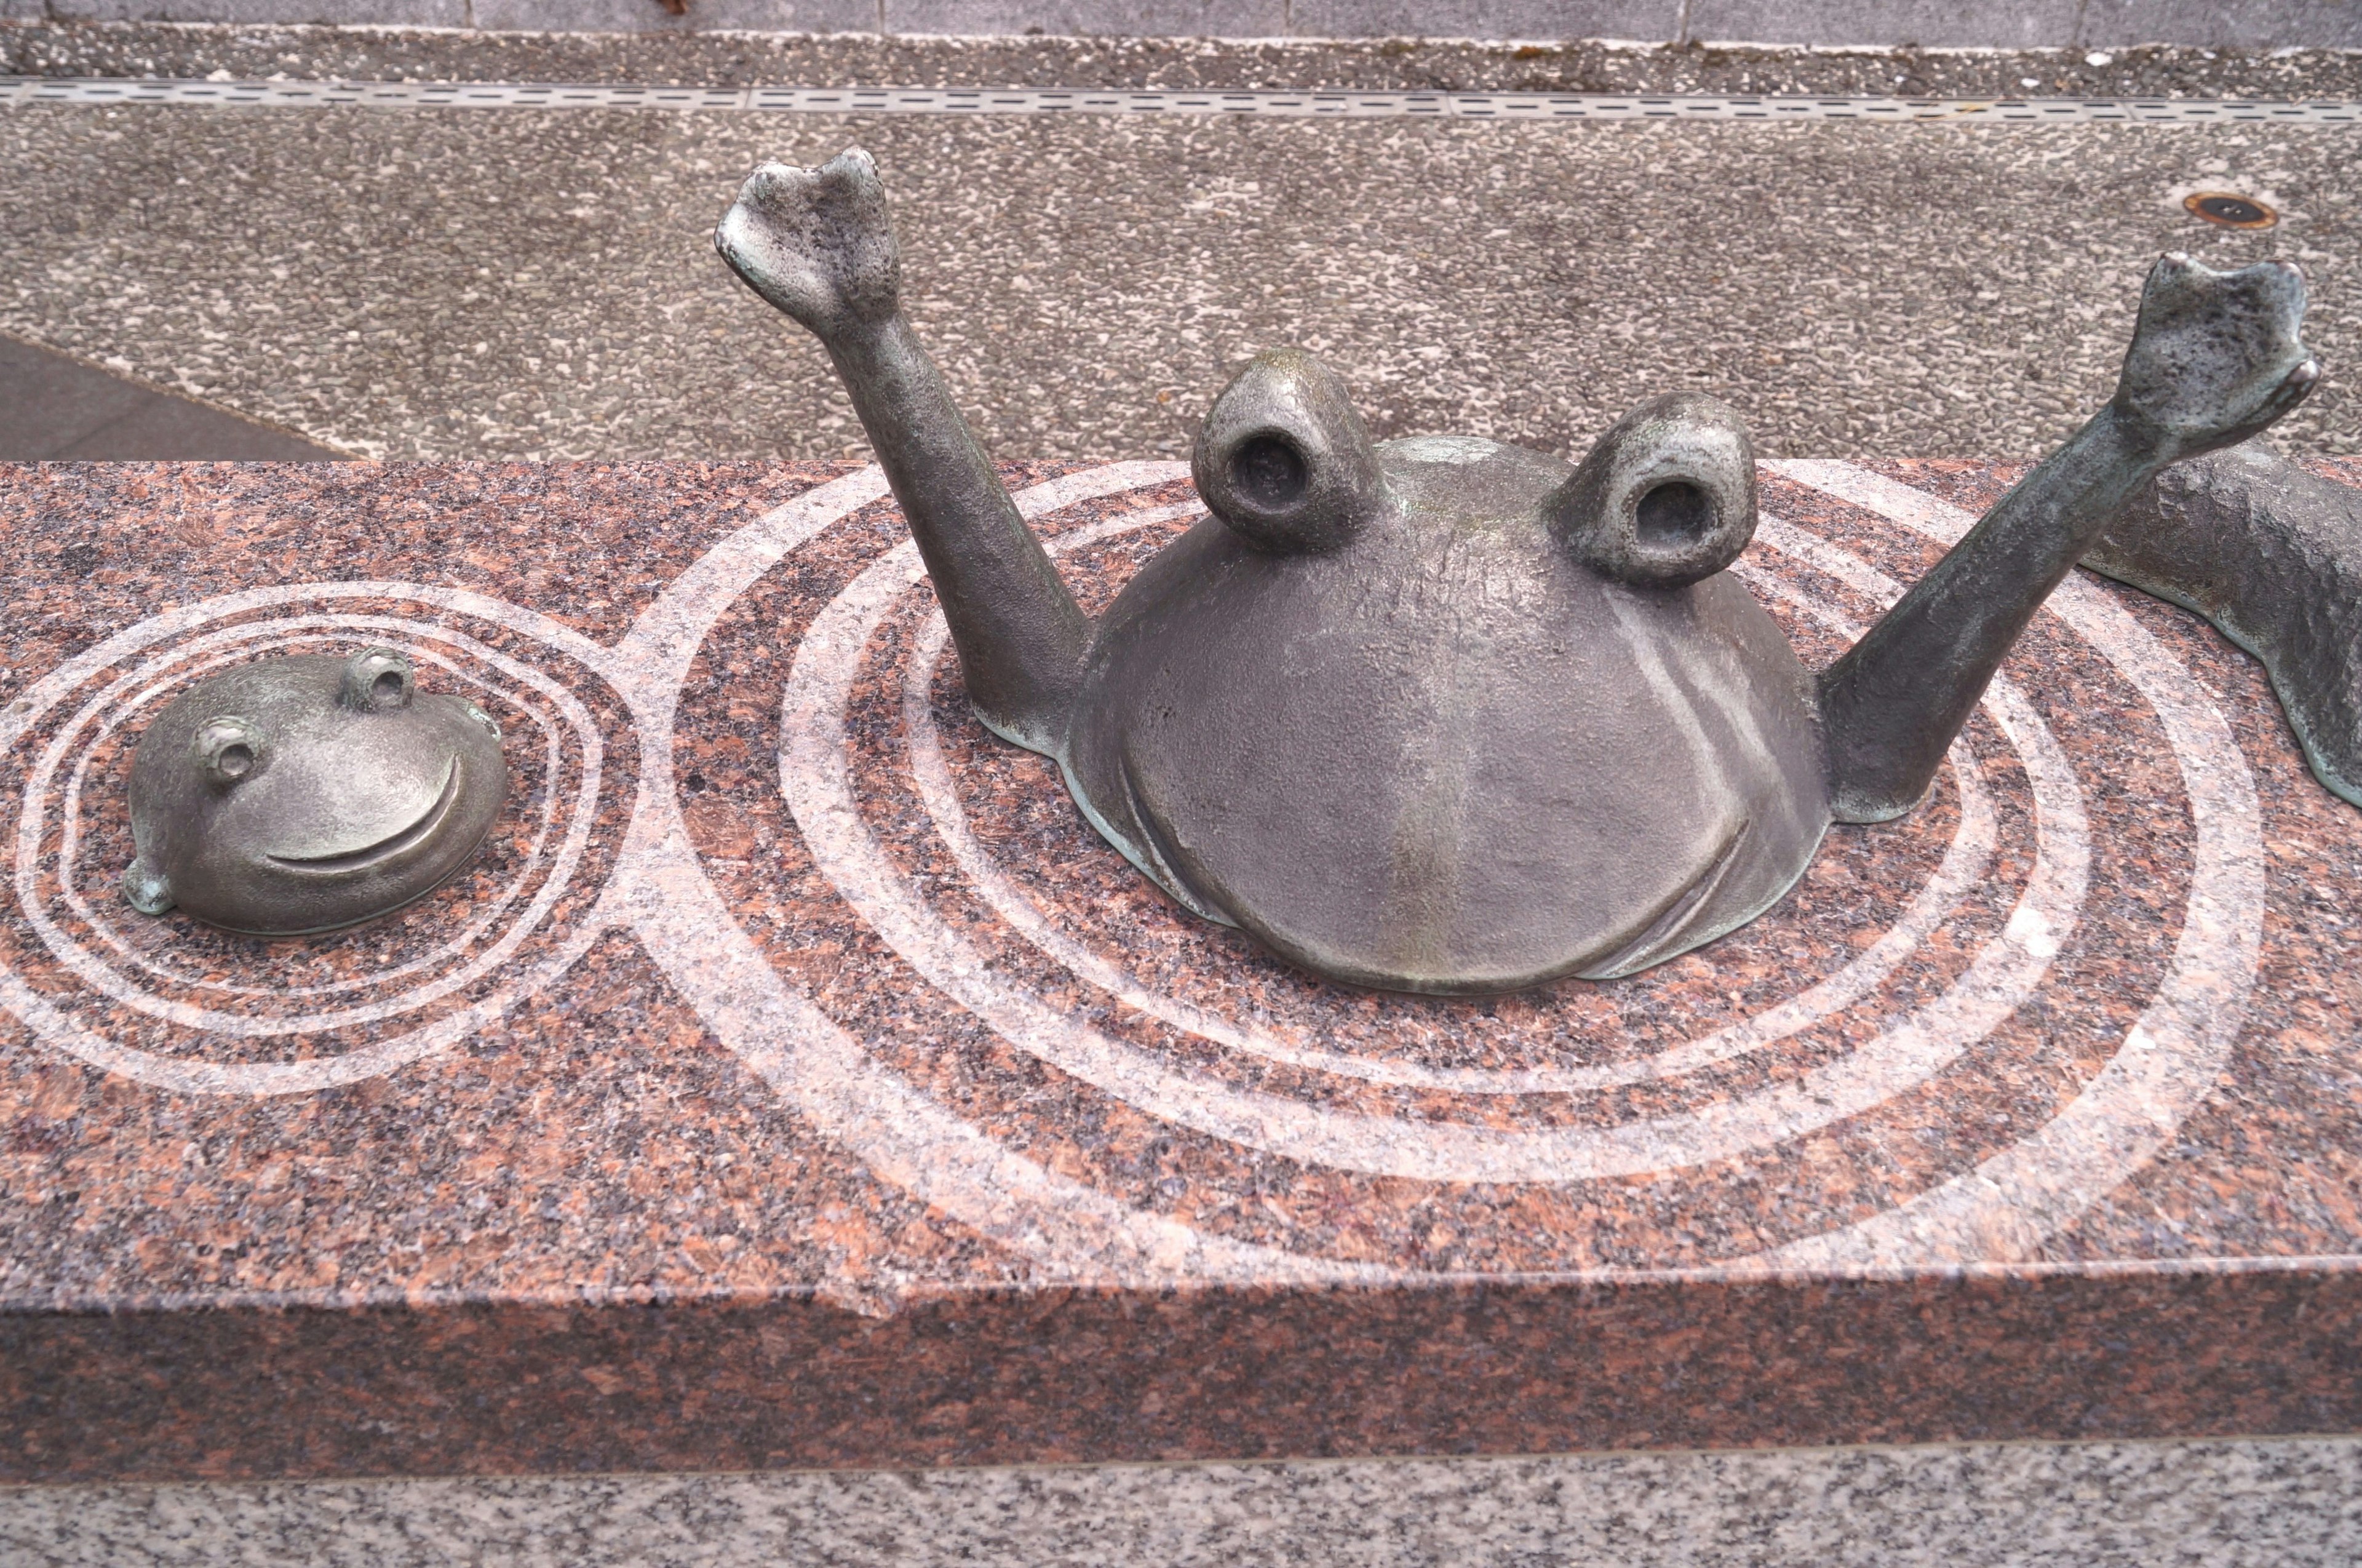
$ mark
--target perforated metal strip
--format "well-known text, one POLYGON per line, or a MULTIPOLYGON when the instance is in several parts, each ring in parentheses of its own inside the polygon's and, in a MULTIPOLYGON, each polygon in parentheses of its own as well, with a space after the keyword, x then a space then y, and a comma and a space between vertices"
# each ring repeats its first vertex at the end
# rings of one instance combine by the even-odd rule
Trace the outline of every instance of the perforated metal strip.
POLYGON ((0 103, 138 104, 270 108, 346 105, 376 108, 620 108, 860 114, 1108 114, 1565 120, 1702 119, 1740 121, 1820 120, 1960 121, 2003 124, 2122 122, 2180 124, 2248 123, 2362 125, 2362 102, 2033 98, 1992 101, 1882 98, 1370 92, 1234 92, 755 87, 720 88, 598 84, 0 78, 0 103))

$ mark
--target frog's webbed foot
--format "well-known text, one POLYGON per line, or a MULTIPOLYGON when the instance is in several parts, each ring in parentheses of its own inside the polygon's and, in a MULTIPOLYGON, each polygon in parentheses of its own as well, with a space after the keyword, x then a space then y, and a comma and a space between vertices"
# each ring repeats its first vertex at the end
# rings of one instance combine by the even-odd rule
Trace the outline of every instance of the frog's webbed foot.
POLYGON ((883 323, 899 309, 899 256, 881 182, 868 154, 853 148, 815 170, 767 161, 754 169, 714 232, 713 244, 720 256, 766 301, 826 341, 856 325, 883 323))
POLYGON ((2256 440, 2168 469, 2145 490, 2082 558, 2087 567, 2199 613, 2263 663, 2311 768, 2323 785, 2347 801, 2362 806, 2362 491, 2312 475, 2256 440))
POLYGON ((2182 256, 2166 256, 2151 271, 2116 393, 2106 407, 2008 494, 1819 680, 1832 812, 1838 821, 1876 822, 1903 814, 1919 800, 1961 723, 2036 609, 2138 491, 2167 464, 2253 436, 2301 403, 2320 374, 2298 337, 2305 301, 2301 271, 2277 261, 2221 274, 2182 256))
POLYGON ((869 155, 855 148, 815 170, 765 162, 749 176, 713 234, 717 252, 759 295, 817 336, 832 359, 911 529, 952 632, 973 709, 995 733, 1034 750, 1055 753, 1090 629, 1042 547, 1019 515, 955 404, 941 375, 900 312, 898 252, 882 183, 869 155))
POLYGON ((2224 274, 2177 253, 2161 259, 2147 278, 2135 331, 2111 408, 2129 432, 2147 438, 2161 463, 2198 455, 2252 437, 2298 404, 2318 379, 2319 367, 2298 337, 2306 300, 2302 272, 2290 262, 2268 262, 2224 274))
POLYGON ((176 901, 168 878, 152 865, 144 854, 136 858, 123 874, 120 886, 126 900, 142 914, 161 915, 173 908, 176 901))

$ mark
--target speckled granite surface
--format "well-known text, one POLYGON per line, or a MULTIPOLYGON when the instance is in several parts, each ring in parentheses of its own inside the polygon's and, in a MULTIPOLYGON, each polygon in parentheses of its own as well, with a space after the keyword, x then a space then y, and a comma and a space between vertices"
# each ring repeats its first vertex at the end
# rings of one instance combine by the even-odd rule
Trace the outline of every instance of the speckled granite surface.
POLYGON ((574 1568, 732 1568, 769 1561, 839 1568, 971 1568, 978 1562, 1054 1568, 1561 1568, 1598 1563, 1621 1568, 2350 1568, 2362 1530, 2362 1440, 2312 1438, 1580 1454, 1569 1456, 841 1472, 0 1487, 0 1557, 16 1568, 436 1568, 455 1562, 512 1562, 574 1568))
MULTIPOLYGON (((39 1480, 876 1466, 2362 1430, 2362 932, 2351 916, 2362 819, 2311 781, 2253 665, 2180 611, 2080 578, 2038 619, 1924 810, 1886 827, 1837 830, 1795 895, 1752 927, 1640 977, 1474 1002, 1379 997, 1319 985, 1164 904, 1080 823, 1048 767, 969 723, 911 554, 874 473, 839 465, 0 468, 8 615, 0 634, 11 888, 0 934, 0 1479, 39 1480), (518 768, 512 814, 468 879, 393 922, 315 944, 242 943, 130 915, 109 890, 126 852, 118 780, 138 729, 182 683, 248 652, 390 639, 502 716, 518 768)), ((1978 464, 1773 465, 1749 580, 1811 655, 1826 655, 2006 479, 1978 464)), ((1089 601, 1107 594, 1192 507, 1174 464, 1011 472, 1089 601)))

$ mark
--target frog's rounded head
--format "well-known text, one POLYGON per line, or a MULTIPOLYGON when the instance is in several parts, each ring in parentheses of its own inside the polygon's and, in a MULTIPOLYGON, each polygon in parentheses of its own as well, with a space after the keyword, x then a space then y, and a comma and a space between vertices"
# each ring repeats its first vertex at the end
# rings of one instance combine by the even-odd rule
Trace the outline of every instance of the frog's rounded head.
POLYGON ((241 933, 291 936, 348 926, 403 908, 439 886, 465 863, 497 819, 506 790, 505 767, 497 724, 464 698, 417 692, 412 663, 397 650, 375 646, 349 655, 297 655, 259 660, 198 682, 167 706, 139 740, 128 790, 137 856, 121 884, 127 902, 154 915, 176 906, 205 923, 241 933))
POLYGON ((1062 760, 1087 814, 1142 869, 1198 912, 1238 924, 1308 968, 1344 979, 1422 991, 1499 991, 1563 975, 1624 975, 1702 942, 1760 911, 1799 874, 1827 820, 1808 679, 1779 629, 1727 569, 1750 540, 1757 514, 1754 467, 1746 434, 1729 409, 1694 393, 1654 399, 1613 425, 1581 462, 1472 437, 1373 441, 1340 380, 1305 353, 1263 355, 1214 402, 1193 450, 1193 476, 1211 515, 1146 564, 1103 618, 1067 725, 1062 760))

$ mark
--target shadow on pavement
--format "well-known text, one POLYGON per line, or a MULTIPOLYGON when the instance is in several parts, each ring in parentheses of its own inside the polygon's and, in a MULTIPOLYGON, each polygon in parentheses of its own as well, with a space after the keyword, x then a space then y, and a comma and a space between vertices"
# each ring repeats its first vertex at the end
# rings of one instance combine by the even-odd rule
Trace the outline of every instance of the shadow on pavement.
POLYGON ((0 336, 0 461, 26 461, 49 459, 315 461, 351 460, 348 454, 219 409, 99 370, 66 356, 0 336))

